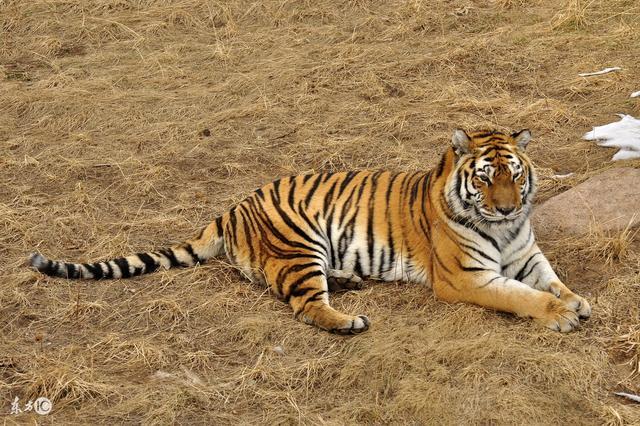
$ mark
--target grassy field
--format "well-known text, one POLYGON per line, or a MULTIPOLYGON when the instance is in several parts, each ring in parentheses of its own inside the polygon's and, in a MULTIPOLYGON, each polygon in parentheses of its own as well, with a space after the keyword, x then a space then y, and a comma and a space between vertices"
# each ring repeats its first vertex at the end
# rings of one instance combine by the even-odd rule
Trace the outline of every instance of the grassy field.
MULTIPOLYGON (((293 320, 290 309, 221 260, 193 269, 167 271, 131 280, 92 282, 45 278, 25 267, 27 255, 36 249, 53 258, 96 260, 181 242, 256 188, 276 177, 314 170, 376 169, 415 170, 433 167, 455 127, 530 128, 535 136, 529 152, 540 171, 540 202, 609 167, 612 151, 580 139, 592 126, 611 122, 618 111, 640 116, 640 101, 628 96, 640 88, 640 6, 636 0, 298 1, 4 0, 0 4, 0 413, 6 423, 79 424, 93 423, 208 424, 640 424, 640 408, 612 395, 612 391, 640 392, 640 244, 624 235, 594 235, 579 239, 560 234, 540 241, 565 283, 590 300, 594 315, 576 332, 564 335, 536 327, 529 321, 475 307, 437 302, 429 289, 416 285, 367 283, 364 290, 332 296, 332 303, 343 312, 367 314, 374 324, 368 332, 351 338, 332 335, 293 320), (22 404, 41 395, 53 400, 54 410, 48 416, 8 414, 16 395, 22 404), (623 71, 585 79, 576 75, 610 66, 621 66, 623 71), (553 174, 575 172, 571 178, 559 180, 553 174)), ((640 168, 639 160, 622 164, 640 168)))

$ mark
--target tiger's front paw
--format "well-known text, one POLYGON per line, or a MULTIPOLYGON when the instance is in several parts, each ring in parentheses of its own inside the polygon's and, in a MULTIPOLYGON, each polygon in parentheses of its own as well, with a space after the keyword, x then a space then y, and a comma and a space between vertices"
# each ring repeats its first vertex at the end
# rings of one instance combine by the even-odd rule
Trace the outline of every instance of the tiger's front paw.
POLYGON ((585 319, 591 317, 591 307, 588 301, 582 297, 574 293, 562 299, 570 308, 574 310, 581 319, 585 319))
POLYGON ((549 290, 557 297, 566 303, 580 318, 585 319, 590 317, 591 313, 591 307, 588 301, 584 298, 574 293, 561 283, 551 283, 549 290))
POLYGON ((568 332, 573 330, 579 326, 579 319, 577 311, 567 303, 560 299, 550 299, 546 305, 544 313, 539 318, 535 318, 536 322, 544 326, 560 332, 568 332))

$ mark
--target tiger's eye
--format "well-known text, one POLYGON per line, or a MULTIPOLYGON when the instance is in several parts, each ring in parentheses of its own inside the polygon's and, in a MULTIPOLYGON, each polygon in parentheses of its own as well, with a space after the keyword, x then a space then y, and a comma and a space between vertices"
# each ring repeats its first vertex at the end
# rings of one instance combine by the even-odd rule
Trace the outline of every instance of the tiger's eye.
POLYGON ((476 175, 481 181, 487 184, 490 184, 491 182, 491 181, 488 176, 484 175, 476 175))

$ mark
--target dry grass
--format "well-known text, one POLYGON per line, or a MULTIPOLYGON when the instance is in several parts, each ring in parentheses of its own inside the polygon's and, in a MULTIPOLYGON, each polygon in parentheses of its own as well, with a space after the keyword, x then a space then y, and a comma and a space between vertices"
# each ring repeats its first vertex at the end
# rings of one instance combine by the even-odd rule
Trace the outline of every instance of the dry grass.
MULTIPOLYGON (((182 240, 256 187, 276 177, 305 171, 365 168, 422 169, 433 166, 455 126, 530 127, 536 137, 529 152, 542 171, 541 201, 610 166, 611 152, 578 138, 593 125, 609 121, 617 111, 640 116, 640 102, 628 98, 640 72, 640 8, 633 0, 548 1, 388 1, 206 1, 96 0, 84 2, 34 0, 0 2, 0 135, 2 184, 0 188, 0 415, 7 415, 15 395, 25 401, 44 394, 53 400, 54 412, 42 420, 57 424, 95 423, 222 424, 236 423, 373 424, 387 423, 448 424, 640 424, 638 407, 610 395, 618 389, 639 393, 640 252, 633 229, 623 236, 594 236, 578 241, 541 241, 566 282, 591 299, 595 316, 579 331, 565 336, 536 328, 530 322, 472 307, 439 303, 429 290, 416 285, 368 284, 364 290, 334 296, 333 303, 343 311, 368 314, 374 323, 371 331, 351 339, 330 335, 292 320, 290 309, 250 283, 222 261, 189 270, 164 272, 134 280, 87 283, 45 278, 24 268, 25 256, 36 248, 53 257, 95 259, 161 246, 182 240), (580 79, 576 73, 621 65, 623 72, 580 79), (571 178, 559 180, 553 174, 575 172, 571 178)), ((37 415, 6 416, 7 422, 32 422, 37 415)))
POLYGON ((588 20, 587 15, 589 7, 596 1, 594 0, 585 1, 583 0, 568 0, 566 3, 566 7, 555 15, 552 22, 554 29, 557 29, 566 26, 573 29, 580 29, 586 27, 588 24, 588 20))
POLYGON ((616 231, 607 231, 598 226, 592 226, 588 233, 583 236, 569 236, 561 238, 552 242, 558 253, 570 254, 587 262, 598 264, 602 263, 607 267, 612 268, 622 264, 632 264, 636 260, 640 228, 633 228, 629 226, 622 230, 616 231))

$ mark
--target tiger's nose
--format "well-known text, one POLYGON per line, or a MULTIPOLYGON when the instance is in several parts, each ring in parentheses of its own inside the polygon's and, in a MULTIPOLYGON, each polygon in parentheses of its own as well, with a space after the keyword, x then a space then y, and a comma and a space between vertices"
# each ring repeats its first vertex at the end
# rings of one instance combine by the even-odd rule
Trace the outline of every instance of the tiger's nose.
POLYGON ((515 210, 515 207, 496 207, 496 210, 505 216, 507 216, 515 210))

